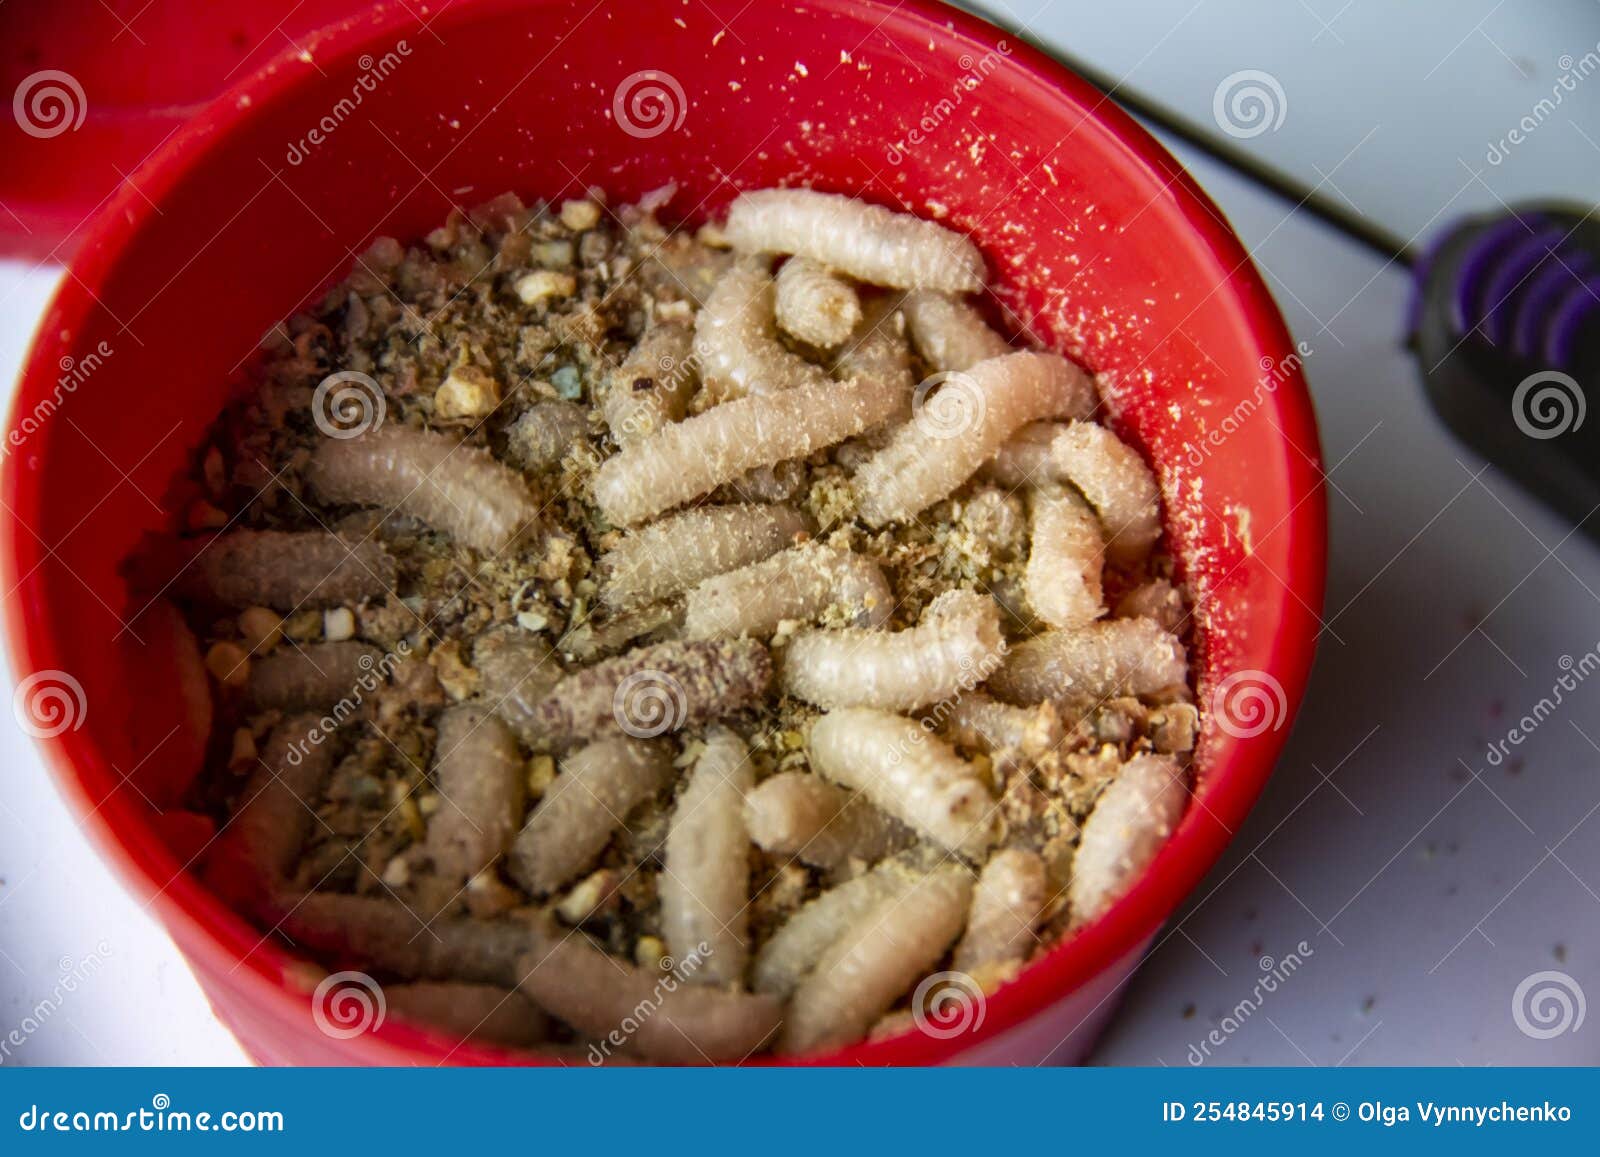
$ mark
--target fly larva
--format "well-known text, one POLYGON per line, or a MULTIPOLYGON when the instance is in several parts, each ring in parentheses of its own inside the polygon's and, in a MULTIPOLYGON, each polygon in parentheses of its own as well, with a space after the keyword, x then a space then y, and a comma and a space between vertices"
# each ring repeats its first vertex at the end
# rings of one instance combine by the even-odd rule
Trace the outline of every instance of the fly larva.
POLYGON ((906 333, 906 324, 898 308, 899 300, 897 295, 885 295, 871 300, 864 305, 862 321, 844 343, 834 360, 831 372, 841 381, 875 381, 895 395, 896 403, 882 425, 896 425, 910 418, 916 381, 912 366, 912 352, 906 333))
POLYGON ((693 640, 662 643, 639 648, 563 677, 532 709, 528 726, 540 746, 559 746, 620 730, 631 735, 647 738, 708 722, 760 701, 771 679, 771 659, 765 647, 755 640, 693 640))
POLYGON ((1069 894, 1072 924, 1081 925, 1099 916, 1143 873, 1182 818, 1188 795, 1185 770, 1169 758, 1142 754, 1126 762, 1100 796, 1084 824, 1074 861, 1069 894))
POLYGON ((322 710, 349 698, 359 703, 387 681, 383 651, 353 640, 292 647, 282 647, 251 661, 246 689, 246 702, 252 711, 279 710, 284 712, 322 710))
POLYGON ((996 837, 996 802, 977 769, 917 722, 882 711, 863 708, 847 708, 825 714, 812 723, 807 747, 812 768, 831 780, 864 793, 875 804, 951 852, 979 859, 996 837))
POLYGON ((1057 748, 1065 738, 1065 728, 1055 706, 1047 700, 1034 707, 1021 707, 999 702, 980 692, 973 691, 962 695, 936 714, 947 739, 964 748, 989 755, 1002 770, 1010 770, 1020 762, 1035 762, 1057 748))
POLYGON ((1024 574, 1024 588, 1030 606, 1039 620, 1058 628, 1081 627, 1105 614, 1101 582, 1105 551, 1105 545, 1100 520, 1086 502, 1073 491, 1064 489, 1034 492, 1031 496, 1031 529, 1029 554, 1024 574))
POLYGON ((1099 621, 1075 630, 1052 630, 1013 646, 1001 668, 989 679, 989 689, 1002 700, 1025 705, 1050 699, 1080 710, 1114 697, 1147 695, 1187 681, 1187 660, 1182 644, 1152 619, 1117 619, 1099 621))
POLYGON ((831 349, 847 339, 861 320, 862 313, 860 301, 854 287, 822 265, 802 255, 788 259, 779 270, 775 284, 776 323, 790 335, 820 349, 831 349))
POLYGON ((693 333, 689 326, 678 322, 662 321, 652 323, 608 380, 600 400, 604 420, 618 445, 626 445, 645 437, 665 425, 681 420, 698 383, 693 354, 693 333))
POLYGON ((923 358, 936 372, 964 371, 981 361, 1011 353, 1012 348, 1004 337, 991 328, 972 306, 948 294, 925 290, 920 290, 907 295, 901 307, 907 322, 912 341, 923 358))
POLYGON ((534 707, 560 680, 562 672, 553 650, 539 638, 512 625, 488 631, 475 642, 472 654, 473 665, 479 676, 479 695, 483 703, 525 740, 531 743, 536 737, 534 707))
POLYGON ((274 727, 258 765, 249 778, 230 817, 207 854, 205 875, 213 890, 235 908, 259 913, 293 870, 316 818, 316 808, 334 763, 334 744, 318 731, 318 720, 311 715, 290 716, 274 727))
POLYGON ((908 846, 915 838, 907 828, 871 804, 864 796, 847 792, 808 772, 792 771, 771 776, 747 794, 743 808, 750 839, 768 853, 780 856, 793 856, 806 863, 830 871, 846 867, 852 859, 871 864, 908 846))
POLYGON ((922 401, 911 420, 897 429, 885 447, 860 467, 854 478, 862 517, 872 526, 909 518, 954 491, 973 475, 1020 426, 1043 417, 1088 417, 1096 403, 1095 387, 1089 376, 1071 362, 1054 354, 1020 352, 986 360, 947 378, 922 401))
POLYGON ((1180 634, 1188 618, 1182 595, 1166 579, 1152 579, 1130 590, 1118 602, 1114 612, 1118 618, 1153 618, 1165 629, 1174 634, 1180 634))
POLYGON ((886 900, 902 894, 914 881, 903 865, 888 861, 869 872, 831 888, 798 909, 761 947, 752 966, 752 987, 757 991, 787 999, 826 951, 866 914, 886 900))
POLYGON ((975 887, 963 937, 955 949, 952 964, 955 969, 970 974, 1023 961, 1038 942, 1036 931, 1052 896, 1043 860, 1032 852, 1011 848, 996 852, 984 866, 975 887))
POLYGON ((927 606, 917 627, 894 633, 857 629, 801 631, 789 639, 780 670, 780 684, 791 694, 826 708, 859 706, 903 713, 958 694, 982 682, 1000 661, 1005 649, 998 608, 990 597, 970 591, 953 590, 941 594, 927 606))
POLYGON ((770 636, 783 620, 813 621, 834 610, 857 626, 881 626, 888 618, 894 606, 891 590, 876 562, 863 555, 814 542, 775 554, 761 562, 701 581, 687 596, 684 634, 693 639, 770 636))
POLYGON ((703 310, 696 316, 694 350, 702 384, 710 400, 723 402, 751 395, 762 395, 826 382, 824 370, 785 348, 777 338, 774 281, 765 270, 740 263, 723 276, 703 310))
POLYGON ((463 445, 445 434, 387 425, 353 439, 325 439, 315 450, 306 471, 307 480, 322 501, 333 504, 377 505, 415 518, 475 549, 495 553, 513 544, 533 528, 539 509, 521 476, 480 448, 463 445))
POLYGON ((747 833, 743 816, 743 797, 753 784, 753 770, 745 742, 725 727, 708 730, 703 748, 678 799, 666 840, 664 864, 658 883, 662 934, 669 949, 681 962, 703 944, 708 948, 703 962, 688 979, 693 984, 742 985, 747 955, 747 926, 750 900, 747 833))
POLYGON ((680 602, 663 602, 611 615, 591 614, 559 640, 558 647, 562 654, 581 664, 591 663, 619 652, 636 640, 659 642, 669 641, 680 632, 682 607, 680 602))
POLYGON ((963 929, 973 887, 966 869, 949 865, 924 876, 902 894, 886 899, 862 915, 824 954, 794 992, 787 1007, 779 1050, 787 1054, 803 1054, 840 1047, 861 1039, 884 1013, 941 959, 963 929))
POLYGON ((761 561, 789 545, 806 529, 804 519, 790 507, 753 504, 699 507, 671 515, 625 536, 620 544, 600 557, 601 598, 611 606, 636 607, 676 595, 710 577, 761 561))
POLYGON ((1012 486, 1053 482, 1069 484, 1081 491, 1101 520, 1107 540, 1107 558, 1124 568, 1142 562, 1160 535, 1159 488, 1155 476, 1140 454, 1105 427, 1093 422, 1075 421, 1063 425, 1042 423, 1026 427, 998 451, 989 471, 996 480, 1012 486))
POLYGON ((635 1026, 619 1050, 660 1063, 689 1064, 742 1060, 758 1050, 777 1032, 782 1016, 781 1003, 769 996, 691 984, 700 955, 677 961, 671 970, 648 970, 622 962, 589 943, 580 933, 528 953, 519 963, 522 990, 531 1000, 587 1037, 609 1041, 623 1025, 635 1026))
POLYGON ((394 586, 396 571, 394 560, 379 543, 348 541, 324 530, 298 532, 234 530, 206 541, 177 582, 179 589, 193 597, 238 608, 260 605, 281 611, 354 603, 386 595, 394 586))
POLYGON ((561 773, 528 817, 509 854, 508 867, 513 877, 531 893, 540 897, 558 889, 589 867, 633 808, 665 788, 673 776, 671 747, 663 743, 624 738, 604 739, 571 753, 562 762, 561 773))
POLYGON ((505 1046, 525 1048, 542 1042, 547 1038, 549 1023, 545 1014, 523 995, 493 985, 456 982, 416 982, 385 985, 383 989, 389 1011, 426 1027, 461 1038, 505 1046))
POLYGON ((508 429, 505 456, 513 465, 528 473, 541 474, 553 471, 576 446, 586 445, 588 426, 585 411, 575 403, 559 400, 545 400, 529 406, 508 429))
POLYGON ((976 246, 967 238, 934 223, 845 196, 802 189, 771 189, 742 193, 731 205, 724 231, 729 243, 739 250, 803 255, 868 284, 904 288, 924 287, 960 292, 974 292, 983 286, 984 261, 976 246))
POLYGON ((437 870, 455 882, 463 882, 487 867, 510 846, 522 818, 526 784, 525 768, 511 730, 484 705, 460 704, 446 709, 438 718, 432 777, 440 798, 440 806, 427 822, 426 847, 437 870))
POLYGON ((358 961, 375 970, 392 973, 409 980, 457 981, 515 988, 519 978, 518 959, 544 942, 541 932, 520 921, 444 915, 430 919, 395 899, 328 893, 280 897, 278 919, 282 931, 294 941, 336 959, 358 961))
POLYGON ((662 428, 606 461, 596 473, 593 497, 606 519, 616 526, 630 526, 736 480, 756 468, 806 456, 858 434, 884 421, 899 402, 899 395, 875 381, 825 382, 768 395, 738 399, 662 428))

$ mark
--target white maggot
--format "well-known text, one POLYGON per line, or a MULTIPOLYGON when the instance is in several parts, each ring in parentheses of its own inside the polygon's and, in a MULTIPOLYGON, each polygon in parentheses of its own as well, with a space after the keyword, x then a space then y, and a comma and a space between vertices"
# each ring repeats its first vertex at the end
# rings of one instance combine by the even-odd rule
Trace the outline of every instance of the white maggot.
POLYGON ((1056 628, 1081 627, 1105 614, 1101 582, 1105 547, 1100 520, 1086 502, 1070 489, 1050 491, 1036 491, 1031 497, 1031 526, 1030 549, 1024 576, 1024 589, 1030 606, 1038 619, 1056 628))
POLYGON ((787 506, 756 504, 697 507, 663 518, 625 536, 620 544, 600 557, 601 597, 609 605, 633 608, 672 597, 711 577, 756 563, 789 546, 805 528, 805 520, 787 506))
POLYGON ((926 362, 936 371, 962 371, 981 361, 1013 352, 1005 338, 991 328, 974 308, 952 295, 920 289, 907 295, 900 306, 906 319, 913 343, 926 362))
POLYGON ((863 555, 813 542, 778 553, 758 563, 704 580, 687 595, 684 631, 689 639, 734 638, 743 635, 762 638, 771 635, 784 620, 814 621, 833 609, 857 626, 878 626, 887 620, 893 608, 892 593, 876 562, 863 555))
POLYGON ((845 280, 835 275, 824 266, 806 257, 796 256, 785 262, 776 276, 776 321, 785 332, 820 349, 831 349, 847 339, 862 319, 861 304, 854 288, 845 280))
POLYGON ((1112 697, 1146 695, 1187 681, 1187 658, 1182 644, 1152 619, 1116 619, 1099 621, 1075 630, 1052 630, 1012 647, 1002 667, 989 679, 989 689, 1001 699, 1024 706, 1050 699, 1077 708, 1089 707, 1112 697))
POLYGON ((773 279, 764 270, 741 264, 730 269, 718 283, 706 305, 696 318, 694 349, 702 384, 711 401, 723 402, 751 395, 763 395, 804 386, 815 386, 827 380, 826 371, 785 348, 777 338, 773 279))
POLYGON ((1079 925, 1095 919, 1120 897, 1153 860, 1181 819, 1188 797, 1186 773, 1173 759, 1143 754, 1128 761, 1102 793, 1083 827, 1075 857, 1069 893, 1072 924, 1079 925))

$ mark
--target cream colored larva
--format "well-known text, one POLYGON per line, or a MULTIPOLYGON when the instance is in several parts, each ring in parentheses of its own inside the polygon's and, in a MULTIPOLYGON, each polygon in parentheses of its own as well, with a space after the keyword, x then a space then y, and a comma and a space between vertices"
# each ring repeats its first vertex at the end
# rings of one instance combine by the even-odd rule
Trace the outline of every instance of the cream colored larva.
POLYGON ((526 780, 525 769, 512 730, 484 705, 458 703, 439 716, 433 762, 433 778, 441 804, 427 821, 426 846, 435 867, 457 884, 466 881, 493 863, 511 844, 523 815, 526 780))
POLYGON ((664 867, 659 883, 662 932, 669 951, 682 961, 701 944, 707 945, 704 961, 688 979, 694 984, 741 985, 748 953, 747 928, 750 899, 748 853, 749 836, 744 819, 744 796, 753 784, 753 769, 745 742, 727 728, 712 728, 704 736, 704 744, 676 804, 666 841, 664 867))
POLYGON ((1024 424, 1045 417, 1087 417, 1097 404, 1094 386, 1089 376, 1072 363, 1054 354, 1019 352, 987 360, 945 380, 921 399, 913 418, 897 430, 885 447, 860 467, 854 478, 861 516, 872 526, 908 519, 961 486, 1024 424))
POLYGON ((701 956, 677 961, 671 970, 648 970, 627 964, 591 945, 580 933, 563 939, 552 939, 519 959, 520 989, 530 1000, 604 1046, 597 1064, 616 1053, 668 1064, 702 1064, 718 1061, 741 1061, 764 1046, 778 1030, 783 1009, 774 997, 691 984, 701 956), (621 1045, 607 1044, 614 1034, 626 1036, 621 1045))
POLYGON ((831 780, 864 793, 877 806, 911 826, 938 845, 960 855, 981 859, 996 837, 996 802, 977 769, 917 722, 890 713, 864 708, 848 708, 827 713, 813 723, 807 743, 812 769, 831 780))
POLYGON ((904 866, 891 860, 858 877, 832 887, 797 910, 762 946, 752 966, 753 989, 787 999, 831 945, 837 942, 861 918, 884 901, 902 894, 915 881, 904 866))
POLYGON ((631 526, 742 477, 750 470, 805 456, 866 431, 884 421, 902 400, 901 395, 871 379, 839 383, 830 380, 774 394, 737 399, 663 428, 629 446, 601 466, 594 481, 594 498, 603 515, 616 526, 631 526))
POLYGON ((1117 619, 1100 621, 1075 630, 1051 630, 1014 646, 987 685, 998 698, 1025 706, 1048 699, 1082 708, 1118 696, 1143 696, 1187 681, 1187 658, 1181 643, 1152 619, 1117 619))
MULTIPOLYGON (((864 304, 861 322, 839 348, 832 365, 832 374, 841 381, 871 381, 893 394, 897 401, 873 437, 881 436, 882 431, 902 423, 911 416, 916 383, 911 346, 906 333, 906 323, 898 308, 898 295, 883 295, 864 304)), ((851 465, 846 460, 846 447, 840 447, 838 459, 841 465, 851 465)))
POLYGON ((1096 511, 1105 529, 1108 559, 1128 567, 1143 561, 1160 535, 1160 492, 1155 476, 1142 457, 1107 428, 1093 422, 1075 421, 1062 425, 1042 423, 1024 428, 997 453, 990 472, 997 480, 1012 486, 1065 483, 1079 489, 1096 511))
POLYGON ((852 629, 806 630, 790 638, 780 668, 781 684, 789 693, 825 708, 870 707, 887 711, 908 712, 975 687, 998 665, 1005 649, 998 606, 987 595, 959 590, 941 594, 925 609, 918 626, 899 632, 852 629))
POLYGON ((731 204, 724 232, 732 246, 750 252, 796 253, 869 284, 901 288, 923 287, 959 292, 974 292, 983 286, 984 259, 970 240, 932 222, 844 196, 799 189, 766 189, 742 194, 731 204))
POLYGON ((1128 761, 1101 795, 1085 823, 1075 857, 1069 895, 1072 922, 1076 925, 1095 919, 1139 877, 1172 833, 1184 811, 1188 796, 1186 772, 1166 756, 1140 755, 1128 761))
POLYGON ((832 611, 854 626, 881 626, 894 608, 889 587, 876 561, 847 550, 813 542, 778 553, 763 561, 701 582, 687 595, 684 630, 689 639, 707 639, 770 636, 784 620, 813 621, 832 611))
POLYGON ((693 347, 693 331, 686 324, 666 321, 653 323, 608 379, 601 397, 601 410, 610 432, 619 445, 628 445, 683 417, 698 384, 693 347))
POLYGON ((790 856, 829 871, 846 867, 853 860, 871 864, 908 846, 916 840, 912 832, 858 793, 848 792, 807 771, 787 771, 770 777, 747 793, 743 812, 750 839, 765 851, 778 856, 790 856))
POLYGON ((860 301, 854 288, 844 279, 835 275, 823 265, 806 257, 796 256, 786 261, 779 270, 775 282, 776 323, 785 332, 820 349, 831 349, 847 339, 860 322, 862 314, 860 301))
POLYGON ((462 545, 490 553, 501 552, 529 534, 537 523, 539 507, 521 476, 482 449, 462 445, 449 436, 434 432, 387 425, 352 439, 328 438, 317 445, 305 475, 321 502, 377 506, 414 518, 457 539, 462 545))
POLYGON ((966 868, 947 866, 922 877, 902 894, 888 898, 866 912, 825 952, 791 996, 785 1017, 779 1051, 795 1055, 838 1047, 860 1039, 883 1014, 942 958, 963 927, 973 887, 966 868))
POLYGON ((1117 603, 1115 613, 1118 618, 1149 618, 1155 620, 1165 629, 1175 634, 1181 634, 1188 618, 1182 594, 1166 579, 1152 579, 1129 590, 1117 603))
POLYGON ((1031 707, 1022 707, 1000 702, 981 692, 972 691, 947 704, 942 702, 930 716, 950 741, 964 748, 990 755, 1004 769, 1023 763, 1036 761, 1062 745, 1067 731, 1055 706, 1047 700, 1031 707))
POLYGON ((763 269, 742 263, 731 268, 717 284, 695 324, 694 351, 701 381, 710 399, 719 403, 751 395, 762 395, 803 386, 816 386, 828 379, 821 367, 786 349, 778 339, 775 316, 775 287, 772 277, 763 269))
POLYGON ((613 833, 635 807, 664 788, 672 777, 672 748, 661 741, 620 738, 601 740, 571 753, 562 763, 561 773, 531 813, 511 850, 508 865, 513 876, 533 895, 546 895, 574 879, 600 854, 613 833))
POLYGON ((1014 352, 1005 338, 990 327, 972 306, 949 294, 926 290, 908 293, 901 306, 907 322, 913 344, 926 362, 936 371, 964 371, 979 362, 1014 352))
POLYGON ((696 507, 661 519, 625 536, 619 544, 600 558, 601 598, 610 605, 621 607, 639 606, 677 595, 710 577, 756 563, 789 546, 805 529, 805 520, 789 506, 760 504, 734 504, 696 507))
POLYGON ((952 961, 954 968, 970 974, 1018 963, 1027 958, 1039 942, 1036 933, 1052 895, 1043 860, 1032 852, 1010 848, 996 852, 983 867, 974 891, 964 933, 955 950, 952 961))
POLYGON ((1105 552, 1105 543, 1099 518, 1081 497, 1069 489, 1054 488, 1034 492, 1030 498, 1031 530, 1029 554, 1024 575, 1024 591, 1036 618, 1056 628, 1081 627, 1105 614, 1101 582, 1105 552))

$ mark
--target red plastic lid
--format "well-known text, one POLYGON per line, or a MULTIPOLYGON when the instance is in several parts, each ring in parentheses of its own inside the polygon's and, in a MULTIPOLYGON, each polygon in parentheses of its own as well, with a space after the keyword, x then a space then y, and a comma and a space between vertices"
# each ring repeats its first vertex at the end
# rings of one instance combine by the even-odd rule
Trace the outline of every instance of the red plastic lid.
POLYGON ((66 261, 89 221, 148 156, 181 125, 222 92, 312 31, 372 5, 370 0, 52 0, 46 3, 0 5, 0 94, 10 98, 9 115, 0 116, 0 255, 66 261))

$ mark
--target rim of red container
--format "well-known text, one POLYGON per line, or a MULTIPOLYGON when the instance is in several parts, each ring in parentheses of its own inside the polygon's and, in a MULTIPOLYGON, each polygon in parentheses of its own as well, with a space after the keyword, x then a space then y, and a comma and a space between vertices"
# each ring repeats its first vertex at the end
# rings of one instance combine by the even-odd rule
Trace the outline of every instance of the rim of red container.
MULTIPOLYGON (((1287 738, 1288 726, 1225 745, 1227 758, 1205 766, 1205 809, 1194 807, 1138 882, 1101 917, 1060 942, 987 998, 982 1025, 951 1040, 914 1031, 805 1058, 753 1058, 751 1063, 819 1065, 923 1065, 947 1061, 1015 1027, 1117 964, 1151 937, 1215 863, 1263 789, 1287 738)), ((219 97, 141 165, 92 224, 41 324, 23 371, 7 428, 52 380, 63 333, 72 334, 97 301, 97 290, 168 189, 183 179, 228 132, 284 90, 301 83, 304 71, 291 66, 303 49, 339 60, 419 19, 409 8, 381 5, 319 30, 219 97)), ((104 761, 97 745, 81 732, 70 731, 40 744, 59 791, 77 814, 91 813, 85 828, 118 875, 158 913, 165 929, 186 928, 179 952, 230 969, 229 981, 262 1017, 300 1017, 309 1027, 310 995, 283 983, 280 961, 296 958, 261 934, 181 868, 153 830, 114 832, 77 774, 77 767, 104 761)), ((1065 66, 977 17, 932 0, 854 0, 942 27, 987 48, 1011 40, 1007 66, 1107 131, 1146 175, 1161 183, 1222 270, 1257 346, 1278 364, 1295 349, 1280 314, 1248 254, 1216 207, 1172 155, 1133 118, 1065 66)), ((1299 629, 1273 631, 1266 669, 1282 683, 1291 714, 1298 709, 1309 677, 1325 583, 1326 525, 1315 418, 1299 369, 1274 395, 1295 505, 1279 530, 1293 541, 1283 593, 1265 607, 1299 629)), ((498 1064, 557 1059, 452 1041, 398 1021, 371 1035, 341 1043, 374 1063, 498 1064)), ((13 591, 39 489, 22 478, 15 454, 5 463, 4 487, 18 499, 0 518, 6 581, 13 591)), ((5 607, 8 647, 15 672, 53 666, 52 644, 13 595, 5 607)), ((484 10, 547 6, 564 0, 466 0, 436 18, 449 24, 484 10)))

